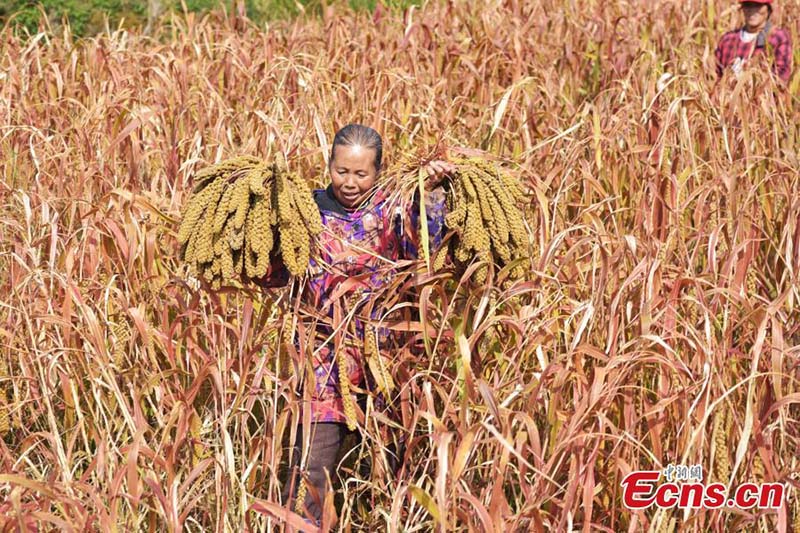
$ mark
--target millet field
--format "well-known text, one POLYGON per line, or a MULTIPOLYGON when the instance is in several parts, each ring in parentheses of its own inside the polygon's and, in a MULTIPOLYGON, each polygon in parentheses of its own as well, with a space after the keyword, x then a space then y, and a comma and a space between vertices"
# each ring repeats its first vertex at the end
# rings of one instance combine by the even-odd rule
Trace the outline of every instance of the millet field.
MULTIPOLYGON (((484 154, 520 182, 528 253, 522 278, 511 276, 512 266, 490 270, 484 283, 474 281, 479 261, 464 269, 425 267, 395 282, 418 318, 402 327, 418 349, 381 354, 406 403, 401 418, 368 418, 341 468, 320 531, 608 531, 800 532, 800 95, 800 73, 782 87, 762 68, 716 83, 713 53, 718 37, 740 21, 736 3, 720 0, 490 0, 484 3, 455 0, 355 11, 336 3, 318 12, 257 24, 233 11, 168 16, 150 33, 128 28, 80 39, 62 26, 27 35, 8 26, 0 31, 0 531, 317 531, 280 502, 289 448, 302 421, 298 377, 307 360, 287 347, 295 317, 297 282, 280 290, 247 285, 214 289, 190 276, 179 255, 178 226, 199 169, 240 154, 271 161, 280 155, 312 188, 325 187, 332 134, 349 121, 374 126, 384 138, 386 166, 431 154, 484 154), (622 502, 622 479, 635 470, 662 470, 669 465, 702 465, 705 483, 784 482, 788 494, 779 509, 627 509, 622 502), (379 467, 382 427, 403 432, 408 444, 398 475, 379 467)), ((774 15, 800 41, 800 0, 786 0, 774 15)))

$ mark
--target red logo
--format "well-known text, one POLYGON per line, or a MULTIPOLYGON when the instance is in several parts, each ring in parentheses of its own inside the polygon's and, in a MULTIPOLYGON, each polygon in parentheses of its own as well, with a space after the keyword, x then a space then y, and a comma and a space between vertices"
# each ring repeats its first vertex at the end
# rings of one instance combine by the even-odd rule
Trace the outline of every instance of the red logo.
POLYGON ((662 473, 658 471, 633 471, 622 480, 623 494, 623 504, 630 510, 642 510, 654 505, 660 508, 695 508, 716 509, 724 507, 745 509, 754 508, 778 509, 785 497, 785 486, 781 483, 745 483, 730 491, 723 483, 714 483, 706 484, 702 482, 702 468, 697 465, 693 466, 695 475, 690 479, 682 475, 682 466, 675 467, 671 465, 664 471, 666 482, 658 483, 662 473), (673 480, 673 473, 677 474, 673 480))

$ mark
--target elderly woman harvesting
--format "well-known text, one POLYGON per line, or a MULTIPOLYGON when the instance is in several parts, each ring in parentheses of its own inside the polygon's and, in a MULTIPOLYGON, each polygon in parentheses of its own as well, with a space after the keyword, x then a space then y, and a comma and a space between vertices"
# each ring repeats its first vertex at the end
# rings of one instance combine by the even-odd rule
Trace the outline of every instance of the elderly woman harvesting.
MULTIPOLYGON (((382 140, 376 130, 353 123, 336 132, 329 164, 331 183, 325 190, 315 190, 313 196, 321 216, 324 230, 319 237, 317 256, 311 260, 302 297, 306 306, 303 326, 315 338, 304 352, 312 352, 313 382, 306 385, 310 390, 310 402, 303 407, 310 410, 311 426, 307 459, 302 469, 306 480, 303 484, 295 474, 301 454, 300 438, 293 454, 293 470, 284 487, 284 501, 302 500, 304 495, 298 493, 298 487, 308 487, 308 496, 294 507, 299 511, 305 506, 316 521, 321 519, 321 504, 327 491, 327 474, 332 476, 338 452, 348 427, 355 427, 356 415, 351 390, 372 384, 365 360, 364 346, 371 342, 377 344, 381 335, 365 323, 380 317, 382 312, 375 300, 395 276, 398 261, 417 258, 419 210, 412 205, 410 210, 399 210, 390 205, 383 191, 375 187, 382 165, 382 140)), ((437 185, 455 168, 450 163, 435 161, 427 165, 426 222, 432 248, 440 246, 444 233, 445 194, 437 185)), ((265 286, 278 286, 289 277, 279 265, 259 282, 265 286)))
MULTIPOLYGON (((251 156, 239 156, 197 171, 177 236, 189 274, 203 279, 211 290, 252 281, 265 287, 283 286, 294 275, 302 302, 292 308, 292 327, 287 327, 286 350, 301 352, 294 360, 301 368, 303 436, 295 443, 291 472, 283 491, 284 502, 318 520, 322 517, 321 504, 329 490, 327 478, 331 474, 346 431, 381 418, 368 415, 392 400, 393 382, 379 354, 402 352, 404 340, 390 333, 387 322, 408 319, 404 297, 402 269, 416 261, 418 248, 422 243, 430 267, 437 271, 450 262, 463 281, 484 287, 497 266, 498 283, 505 286, 525 277, 531 242, 518 204, 526 197, 518 180, 476 150, 455 149, 471 156, 404 168, 387 188, 376 186, 382 167, 382 140, 372 128, 350 124, 335 134, 329 165, 331 184, 325 189, 311 192, 301 176, 288 171, 280 154, 272 164, 251 156), (367 399, 363 417, 353 396, 367 399), (444 241, 445 225, 450 237, 444 241)), ((396 469, 401 454, 386 445, 388 467, 396 469)))

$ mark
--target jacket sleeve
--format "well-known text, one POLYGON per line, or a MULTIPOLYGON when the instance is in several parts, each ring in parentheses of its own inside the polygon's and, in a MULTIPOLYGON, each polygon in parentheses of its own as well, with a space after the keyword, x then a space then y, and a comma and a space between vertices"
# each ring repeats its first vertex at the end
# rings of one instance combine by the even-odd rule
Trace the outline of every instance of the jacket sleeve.
MULTIPOLYGON (((395 229, 398 233, 400 245, 400 253, 402 258, 411 260, 419 258, 419 252, 422 236, 420 220, 421 212, 419 198, 416 194, 414 199, 402 218, 395 225, 395 229)), ((429 243, 431 254, 438 250, 442 244, 446 229, 445 225, 446 203, 445 191, 440 187, 433 190, 425 192, 425 211, 429 243)))
POLYGON ((722 78, 725 70, 731 63, 735 54, 735 49, 738 42, 738 33, 734 31, 725 33, 721 36, 714 53, 715 59, 716 73, 718 78, 722 78))
POLYGON ((788 82, 791 76, 792 64, 792 55, 791 38, 788 32, 782 30, 774 33, 774 43, 772 43, 774 51, 774 70, 776 75, 785 82, 788 82))
POLYGON ((716 72, 718 78, 722 77, 724 72, 723 55, 722 46, 724 42, 720 42, 717 46, 715 50, 715 54, 716 72))

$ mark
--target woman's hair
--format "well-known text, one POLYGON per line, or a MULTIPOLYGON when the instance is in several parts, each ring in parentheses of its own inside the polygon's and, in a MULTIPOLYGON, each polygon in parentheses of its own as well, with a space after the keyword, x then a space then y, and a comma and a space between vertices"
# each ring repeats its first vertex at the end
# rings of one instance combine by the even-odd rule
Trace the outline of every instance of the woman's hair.
POLYGON ((333 161, 335 148, 338 146, 354 146, 358 145, 367 148, 371 148, 375 150, 375 158, 374 163, 376 171, 381 170, 382 156, 382 139, 378 132, 369 127, 358 124, 348 124, 337 131, 335 135, 331 152, 330 161, 333 161))

